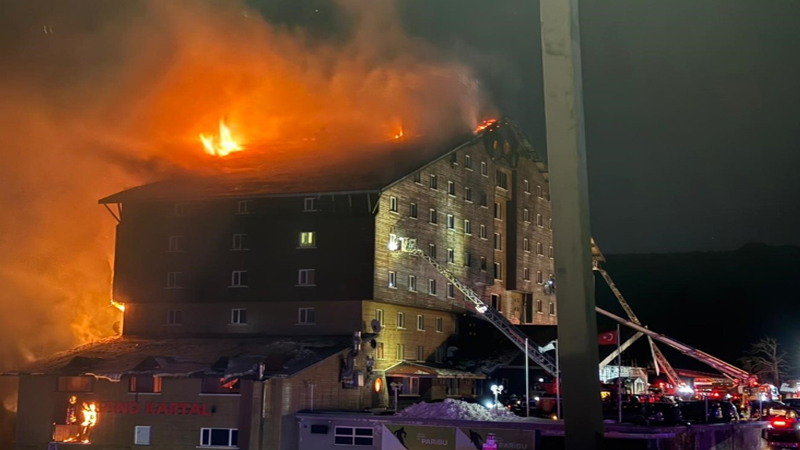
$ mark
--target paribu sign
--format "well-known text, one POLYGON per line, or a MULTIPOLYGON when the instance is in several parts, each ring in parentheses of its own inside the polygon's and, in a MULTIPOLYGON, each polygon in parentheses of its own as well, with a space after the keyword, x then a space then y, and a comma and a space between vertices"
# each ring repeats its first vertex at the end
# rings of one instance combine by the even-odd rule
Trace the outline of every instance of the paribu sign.
POLYGON ((157 402, 153 401, 145 402, 98 402, 98 412, 104 413, 127 414, 169 415, 191 415, 210 416, 211 412, 209 406, 204 403, 176 402, 157 402))

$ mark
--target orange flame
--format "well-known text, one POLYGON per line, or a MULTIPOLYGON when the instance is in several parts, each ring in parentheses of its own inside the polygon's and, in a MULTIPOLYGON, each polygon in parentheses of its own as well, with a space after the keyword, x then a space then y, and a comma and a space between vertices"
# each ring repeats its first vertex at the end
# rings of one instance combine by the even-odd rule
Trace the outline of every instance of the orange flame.
POLYGON ((404 132, 402 128, 394 135, 393 139, 395 140, 399 140, 403 139, 404 135, 404 132))
POLYGON ((476 134, 477 134, 486 129, 497 122, 497 119, 488 119, 486 120, 485 120, 477 126, 474 132, 476 134))
POLYGON ((110 305, 114 307, 120 311, 123 312, 125 311, 125 304, 117 302, 113 299, 110 300, 110 305))
POLYGON ((211 136, 207 136, 204 134, 200 134, 200 138, 207 154, 224 157, 231 153, 243 150, 243 147, 236 142, 232 137, 229 129, 222 118, 219 123, 219 134, 218 138, 211 136))

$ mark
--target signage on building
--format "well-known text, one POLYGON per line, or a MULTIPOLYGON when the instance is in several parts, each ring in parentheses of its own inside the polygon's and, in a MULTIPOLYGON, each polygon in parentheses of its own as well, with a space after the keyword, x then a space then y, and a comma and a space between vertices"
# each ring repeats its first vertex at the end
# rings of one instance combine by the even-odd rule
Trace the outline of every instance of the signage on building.
POLYGON ((400 424, 395 425, 386 424, 383 436, 384 448, 394 448, 410 450, 455 450, 455 429, 450 427, 419 426, 400 424))
POLYGON ((115 402, 111 401, 105 402, 100 401, 98 411, 104 413, 127 414, 170 415, 190 415, 211 416, 211 411, 209 407, 206 403, 178 402, 158 402, 154 401, 142 402, 115 402))

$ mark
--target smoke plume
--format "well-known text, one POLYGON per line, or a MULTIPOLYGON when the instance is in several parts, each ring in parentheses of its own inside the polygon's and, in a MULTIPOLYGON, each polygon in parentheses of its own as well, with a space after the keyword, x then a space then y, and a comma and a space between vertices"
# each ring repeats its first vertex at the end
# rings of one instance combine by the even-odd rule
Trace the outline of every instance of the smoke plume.
POLYGON ((249 149, 291 144, 300 152, 327 158, 352 157, 352 151, 364 144, 389 141, 400 129, 407 136, 443 135, 468 130, 477 123, 483 106, 478 87, 467 68, 419 40, 406 35, 390 3, 378 1, 347 1, 336 6, 347 24, 347 33, 321 37, 301 28, 276 25, 238 1, 88 0, 30 0, 0 4, 0 131, 2 152, 0 207, 0 370, 9 370, 31 359, 114 333, 111 325, 121 317, 109 304, 115 220, 95 201, 122 189, 177 174, 214 172, 226 168, 222 159, 204 154, 197 135, 216 131, 218 120, 225 118, 235 137, 249 149))

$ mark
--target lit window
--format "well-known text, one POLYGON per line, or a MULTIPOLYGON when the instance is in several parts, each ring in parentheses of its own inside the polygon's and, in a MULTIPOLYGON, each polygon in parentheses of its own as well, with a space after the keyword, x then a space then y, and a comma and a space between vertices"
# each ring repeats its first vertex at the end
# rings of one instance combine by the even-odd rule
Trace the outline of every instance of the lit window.
POLYGON ((168 252, 183 252, 183 244, 184 236, 170 236, 168 242, 168 252))
POLYGON ((231 280, 231 287, 248 287, 248 272, 243 270, 232 271, 231 280))
POLYGON ((524 238, 523 241, 523 249, 525 252, 529 252, 530 250, 529 238, 524 238))
POLYGON ((502 237, 500 233, 494 233, 494 249, 497 250, 502 250, 502 237))
POLYGON ((298 272, 298 286, 315 286, 315 269, 300 269, 298 272))
POLYGON ((425 327, 424 316, 422 315, 417 315, 417 331, 425 331, 425 327))
POLYGON ((174 216, 178 217, 183 216, 186 214, 186 204, 184 203, 175 203, 173 209, 174 216))
POLYGON ((200 447, 238 447, 238 429, 212 428, 201 428, 201 432, 200 447))
POLYGON ((241 384, 239 378, 229 378, 229 379, 214 377, 204 377, 201 382, 201 392, 205 394, 218 394, 239 395, 241 392, 241 384))
POLYGON ((455 263, 454 249, 450 248, 448 248, 447 251, 447 262, 450 263, 455 263))
POLYGON ((391 196, 390 199, 390 211, 393 212, 398 212, 398 201, 397 197, 393 196, 391 196))
POLYGON ((232 237, 232 246, 231 250, 241 251, 242 250, 247 250, 247 234, 234 234, 232 237))
POLYGON ((417 290, 417 285, 416 276, 414 275, 409 275, 408 283, 408 290, 414 292, 418 291, 417 290))
POLYGON ((247 200, 241 200, 243 201, 238 201, 237 206, 237 210, 236 214, 249 214, 252 212, 251 209, 251 201, 247 200))
POLYGON ((495 202, 497 203, 494 203, 494 218, 500 220, 502 220, 502 205, 503 204, 495 202))
POLYGON ((162 383, 162 378, 151 375, 137 375, 135 376, 131 376, 129 382, 129 392, 134 393, 161 393, 162 383))
POLYGON ((428 256, 433 259, 436 259, 437 255, 436 246, 436 244, 429 244, 429 252, 428 256))
POLYGON ((530 272, 529 268, 525 267, 523 270, 523 279, 526 281, 530 281, 530 272))
POLYGON ((396 359, 402 361, 406 360, 405 359, 405 348, 404 344, 397 344, 396 347, 396 359))
POLYGON ((316 247, 315 232, 311 231, 306 232, 300 232, 300 248, 312 248, 316 247))
POLYGON ((382 309, 376 309, 376 320, 377 320, 379 324, 383 326, 385 324, 384 319, 384 310, 382 309))
POLYGON ((400 329, 404 329, 406 328, 405 319, 405 313, 403 312, 397 312, 397 328, 400 329))
POLYGON ((487 229, 485 225, 480 225, 480 233, 479 235, 481 239, 487 239, 487 229))
POLYGON ((418 216, 418 208, 416 203, 410 203, 410 206, 409 217, 414 218, 416 219, 418 216))
POLYGON ((169 272, 167 275, 167 288, 172 289, 176 289, 181 287, 180 284, 180 278, 181 272, 169 272))
POLYGON ((448 283, 447 286, 447 297, 450 298, 454 298, 455 296, 455 287, 452 283, 448 283))
POLYGON ((182 310, 176 309, 172 309, 167 311, 167 325, 182 325, 182 310))
POLYGON ((543 275, 541 271, 537 271, 536 274, 536 282, 539 284, 543 284, 543 275))
POLYGON ((437 224, 438 220, 438 216, 436 211, 433 207, 432 209, 431 207, 429 217, 429 222, 432 224, 437 224))
POLYGON ((536 246, 537 250, 537 255, 543 255, 543 245, 541 242, 537 242, 536 246))
POLYGON ((481 163, 481 167, 480 169, 481 175, 489 177, 488 176, 488 170, 487 163, 483 161, 481 163))
POLYGON ((523 181, 523 189, 525 193, 530 193, 530 185, 528 180, 526 179, 524 180, 523 181))
POLYGON ((543 190, 541 185, 537 185, 537 197, 539 198, 543 198, 543 190))
POLYGON ((502 276, 501 265, 498 261, 493 264, 493 275, 495 280, 502 280, 502 276))
POLYGON ((434 190, 438 189, 438 184, 437 175, 433 174, 430 174, 429 179, 429 187, 434 190))
POLYGON ((524 207, 523 212, 523 221, 526 222, 530 222, 530 213, 528 209, 524 207))
POLYGON ((456 187, 454 182, 450 181, 448 181, 448 194, 451 196, 455 196, 456 194, 456 187))
POLYGON ((425 361, 425 355, 424 346, 418 345, 417 348, 417 355, 416 360, 419 361, 425 361))
POLYGON ((231 324, 247 324, 247 310, 242 308, 231 309, 231 324))
POLYGON ((448 214, 447 217, 447 228, 452 230, 455 229, 455 220, 453 215, 452 214, 448 214))
POLYGON ((298 324, 315 324, 315 309, 312 307, 303 307, 298 309, 298 324))
POLYGON ((397 288, 396 272, 392 271, 388 271, 388 287, 391 288, 397 288))
POLYGON ((472 202, 472 191, 471 187, 465 187, 464 197, 466 202, 472 202))
POLYGON ((435 326, 436 332, 441 333, 443 332, 443 318, 441 317, 437 317, 435 321, 435 326))
POLYGON ((553 302, 549 302, 549 315, 554 316, 555 314, 555 303, 553 302))
POLYGON ((542 227, 543 227, 543 218, 541 214, 537 214, 536 218, 536 222, 537 226, 542 227))
POLYGON ((429 295, 437 295, 436 288, 436 280, 434 279, 429 279, 429 287, 428 291, 429 295))
POLYGON ((385 359, 385 355, 384 344, 383 342, 378 342, 376 348, 376 359, 381 360, 385 359))
POLYGON ((465 162, 464 164, 466 169, 471 170, 472 170, 472 159, 470 155, 465 155, 465 162))
POLYGON ((311 197, 306 197, 308 198, 304 198, 304 211, 316 211, 316 200, 318 199, 311 197))
POLYGON ((466 219, 464 221, 464 233, 468 235, 471 235, 471 224, 470 220, 466 219))

